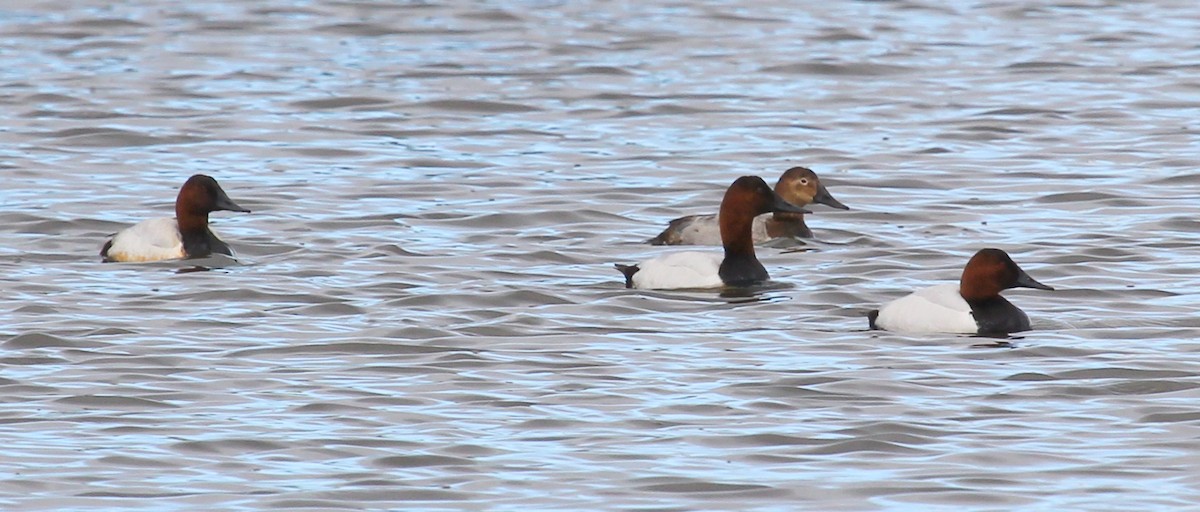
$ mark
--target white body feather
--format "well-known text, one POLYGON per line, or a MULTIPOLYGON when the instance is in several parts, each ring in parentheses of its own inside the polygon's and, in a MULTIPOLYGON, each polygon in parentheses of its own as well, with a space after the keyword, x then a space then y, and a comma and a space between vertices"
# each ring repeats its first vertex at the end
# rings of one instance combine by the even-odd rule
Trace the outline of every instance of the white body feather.
POLYGON ((724 257, 722 253, 690 252, 676 252, 649 259, 638 264, 639 270, 632 277, 633 288, 647 289, 715 288, 725 285, 719 275, 719 270, 724 257))
POLYGON ((977 333, 979 328, 968 304, 959 292, 959 284, 953 283, 919 289, 911 294, 891 302, 881 308, 875 322, 876 327, 889 331, 905 333, 959 333, 970 334, 977 333))
POLYGON ((187 258, 176 218, 157 218, 146 220, 119 232, 112 238, 112 243, 107 252, 106 260, 121 262, 147 262, 187 258))

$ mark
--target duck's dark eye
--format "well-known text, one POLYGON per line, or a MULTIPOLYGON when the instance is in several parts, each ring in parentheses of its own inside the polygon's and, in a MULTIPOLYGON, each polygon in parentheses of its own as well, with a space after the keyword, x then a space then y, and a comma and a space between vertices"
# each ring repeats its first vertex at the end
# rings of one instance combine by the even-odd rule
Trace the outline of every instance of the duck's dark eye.
POLYGON ((809 181, 807 178, 804 178, 800 180, 800 184, 803 185, 807 185, 809 181))

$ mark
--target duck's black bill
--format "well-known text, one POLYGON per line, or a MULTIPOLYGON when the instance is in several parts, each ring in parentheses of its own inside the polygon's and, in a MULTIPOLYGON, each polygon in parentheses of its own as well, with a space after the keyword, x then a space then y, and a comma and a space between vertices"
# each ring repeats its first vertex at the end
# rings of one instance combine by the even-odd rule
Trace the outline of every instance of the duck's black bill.
POLYGON ((223 210, 247 213, 251 212, 250 210, 242 207, 233 201, 223 191, 219 191, 215 204, 217 210, 223 210))
POLYGON ((1054 290, 1053 287, 1038 282, 1023 271, 1021 271, 1016 281, 1015 287, 1022 287, 1045 290, 1054 290))
POLYGON ((831 195, 823 185, 818 188, 817 192, 813 198, 813 202, 826 205, 836 209, 849 210, 849 207, 840 202, 831 195))

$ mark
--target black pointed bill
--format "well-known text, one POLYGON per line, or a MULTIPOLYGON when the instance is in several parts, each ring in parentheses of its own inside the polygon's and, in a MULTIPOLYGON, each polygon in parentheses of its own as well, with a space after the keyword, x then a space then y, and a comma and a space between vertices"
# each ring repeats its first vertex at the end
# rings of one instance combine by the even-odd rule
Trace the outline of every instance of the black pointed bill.
POLYGON ((242 207, 230 199, 223 190, 218 189, 217 197, 215 203, 215 210, 225 210, 239 212, 250 213, 250 210, 242 207))
POLYGON ((1021 287, 1045 290, 1054 290, 1053 287, 1043 284, 1035 280, 1022 270, 1018 276, 1014 287, 1021 287))
POLYGON ((826 205, 836 209, 849 210, 849 207, 843 204, 832 196, 822 184, 818 188, 816 193, 813 198, 813 202, 826 205))

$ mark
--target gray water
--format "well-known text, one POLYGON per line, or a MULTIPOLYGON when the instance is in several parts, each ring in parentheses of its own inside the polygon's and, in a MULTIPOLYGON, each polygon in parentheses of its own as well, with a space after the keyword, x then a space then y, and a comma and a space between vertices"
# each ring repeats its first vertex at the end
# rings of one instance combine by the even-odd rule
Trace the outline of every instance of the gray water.
POLYGON ((1200 501, 1200 359, 1197 120, 1200 116, 1200 11, 1191 1, 953 2, 461 2, 444 5, 388 2, 51 0, 0 6, 0 205, 0 442, 0 508, 7 510, 1034 510, 1178 510, 1200 501), (726 185, 742 174, 774 179, 793 164, 812 167, 850 212, 814 206, 814 241, 758 251, 775 284, 741 295, 627 291, 613 266, 677 249, 643 245, 673 217, 714 212, 726 185), (1003 247, 1035 278, 1059 290, 1007 292, 1032 318, 1035 330, 1007 340, 867 332, 864 313, 917 287, 955 280, 969 255, 983 247, 1003 247), (170 216, 177 188, 193 173, 211 174, 250 214, 214 213, 214 227, 239 253, 238 259, 101 265, 97 252, 108 235, 147 217, 170 216))

